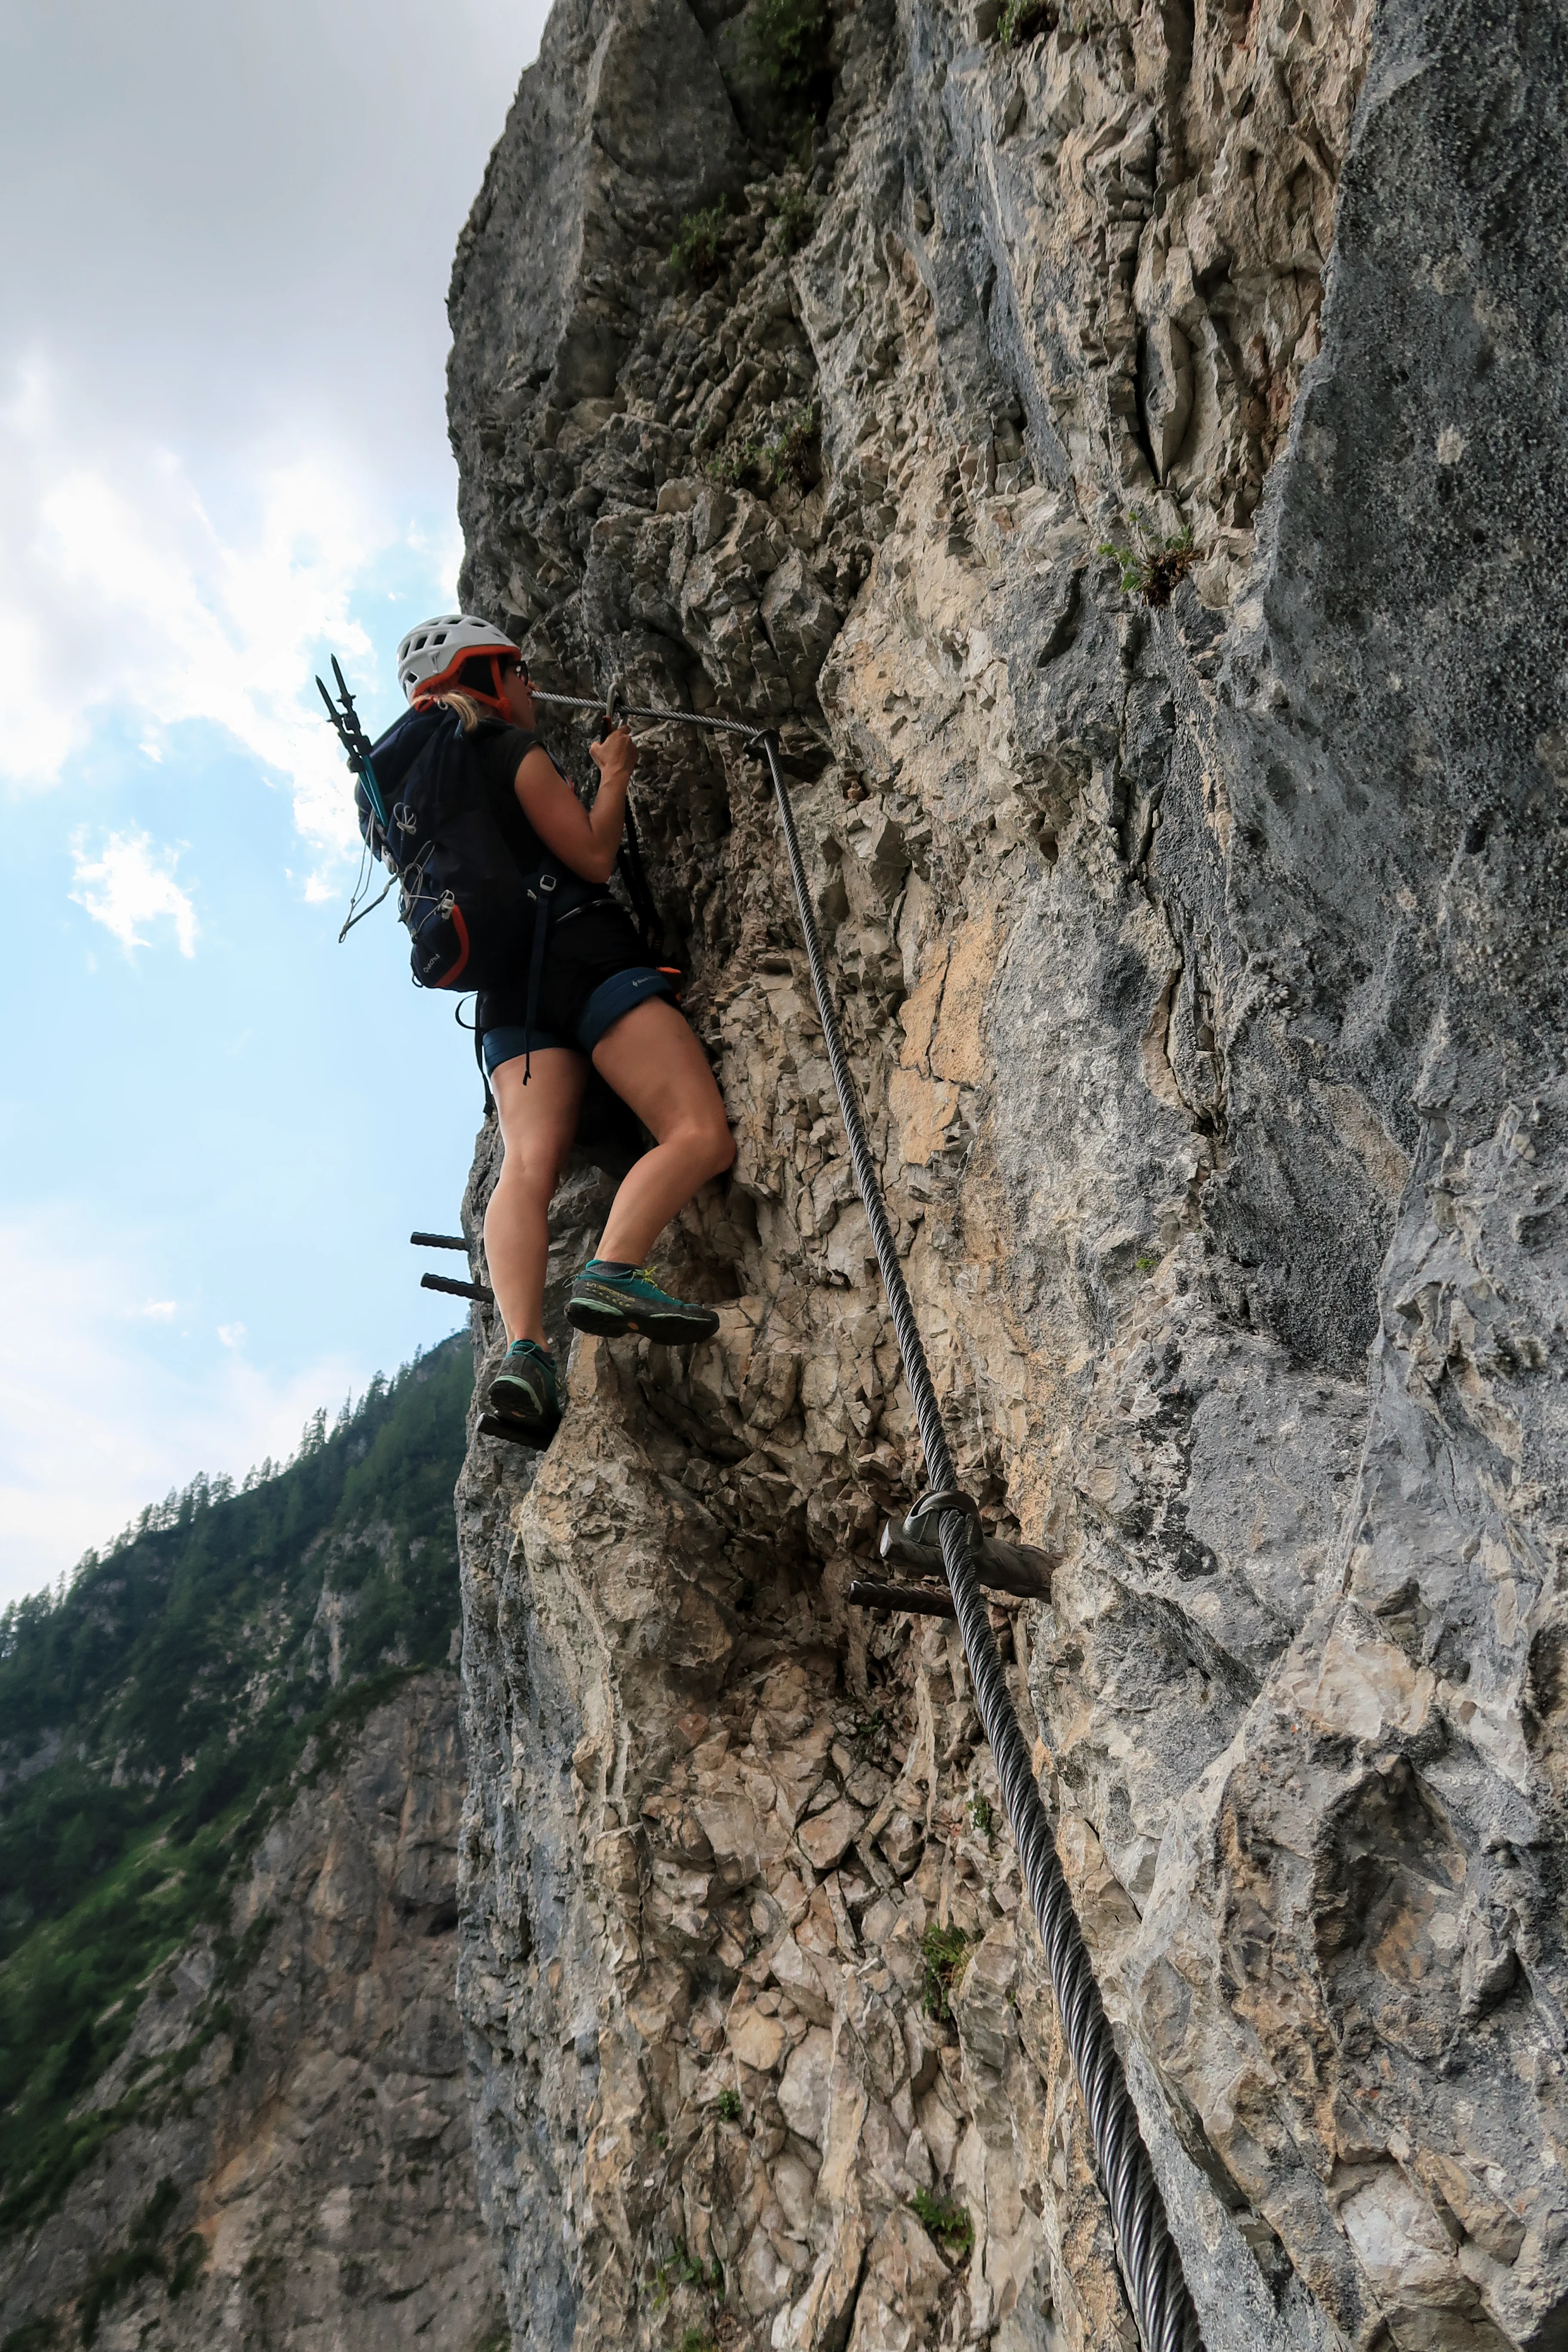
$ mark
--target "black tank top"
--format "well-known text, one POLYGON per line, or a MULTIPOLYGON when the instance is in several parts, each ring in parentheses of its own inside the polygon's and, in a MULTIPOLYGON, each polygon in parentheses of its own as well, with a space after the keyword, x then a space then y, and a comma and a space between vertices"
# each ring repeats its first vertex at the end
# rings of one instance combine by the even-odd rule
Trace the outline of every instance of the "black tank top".
MULTIPOLYGON (((609 901, 588 909, 551 932, 546 951, 547 1002, 542 1025, 570 1031, 571 1018, 602 980, 623 969, 638 967, 646 961, 643 948, 626 912, 609 901)), ((516 727, 488 729, 472 744, 485 777, 495 821, 521 872, 531 873, 552 856, 526 816, 515 792, 516 776, 523 758, 540 742, 536 733, 516 727)), ((475 1007, 479 1034, 494 1027, 524 1023, 528 992, 521 957, 515 982, 479 994, 475 1007)), ((565 873, 564 860, 552 860, 565 873)))
POLYGON ((523 758, 540 742, 537 734, 514 725, 493 730, 487 729, 472 745, 484 773, 495 822, 522 874, 537 870, 550 854, 529 821, 516 794, 516 777, 523 758))

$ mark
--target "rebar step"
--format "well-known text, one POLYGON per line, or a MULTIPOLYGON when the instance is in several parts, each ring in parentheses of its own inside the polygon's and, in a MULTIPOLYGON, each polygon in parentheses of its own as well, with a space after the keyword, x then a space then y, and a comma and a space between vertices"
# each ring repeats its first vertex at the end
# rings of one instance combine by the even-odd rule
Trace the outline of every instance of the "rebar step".
POLYGON ((428 1290, 461 1297, 487 1306, 494 1306, 494 1293, 486 1286, 473 1282, 467 1282, 426 1273, 421 1276, 420 1286, 428 1290))

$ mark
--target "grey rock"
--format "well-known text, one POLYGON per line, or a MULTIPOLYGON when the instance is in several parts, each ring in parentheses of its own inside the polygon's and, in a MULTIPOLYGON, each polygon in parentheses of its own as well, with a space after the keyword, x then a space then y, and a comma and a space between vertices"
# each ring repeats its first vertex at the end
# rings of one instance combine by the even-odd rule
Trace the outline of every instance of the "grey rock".
MULTIPOLYGON (((1563 1447, 1568 1348, 1563 433, 1562 13, 1388 0, 1383 8, 1069 11, 1007 51, 985 15, 864 3, 834 25, 837 99, 808 172, 749 163, 702 65, 688 74, 730 210, 713 285, 675 285, 663 264, 676 163, 654 169, 588 57, 622 22, 561 10, 498 152, 454 281, 453 402, 471 604, 513 614, 542 676, 640 676, 675 703, 778 724, 858 1079, 963 1478, 1003 1535, 1058 1552, 1050 1597, 1008 1613, 1011 1679, 1212 2351, 1549 2347, 1568 2313, 1563 2171, 1563 1447), (795 473, 762 462, 807 406, 816 432, 795 473), (810 190, 810 235, 786 262, 770 222, 810 190), (1149 602, 1129 597, 1106 542, 1143 562, 1149 602)), ((483 2195, 501 2247, 514 2343, 648 2347, 687 2329, 757 2347, 966 2342, 1133 2348, 1106 2210, 962 1660, 949 1628, 848 1612, 844 1591, 921 1464, 839 1131, 768 797, 741 755, 660 729, 639 782, 647 835, 738 1139, 736 1171, 667 1238, 668 1278, 720 1306, 719 1338, 689 1354, 577 1342, 563 1430, 540 1462, 476 1442, 461 1491, 468 1743, 461 1986, 483 2195), (916 2190, 965 2209, 974 2242, 911 2236, 916 2190)), ((607 1180, 584 1157, 557 1208, 552 1292, 595 1239, 607 1180)), ((700 32, 719 88, 745 50, 741 14, 700 32)), ((466 1214, 481 1212, 497 1146, 485 1132, 466 1214)))

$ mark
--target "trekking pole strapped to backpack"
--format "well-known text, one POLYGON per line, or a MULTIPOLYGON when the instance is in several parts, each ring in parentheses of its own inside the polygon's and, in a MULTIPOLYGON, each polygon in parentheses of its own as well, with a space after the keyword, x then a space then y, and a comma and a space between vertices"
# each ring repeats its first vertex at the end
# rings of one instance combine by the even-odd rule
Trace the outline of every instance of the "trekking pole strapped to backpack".
POLYGON ((371 760, 373 747, 359 720, 353 695, 347 688, 340 664, 333 656, 331 665, 339 688, 341 709, 334 703, 319 674, 314 678, 331 720, 348 756, 348 765, 363 783, 383 835, 386 834, 386 814, 371 760))
MULTIPOLYGON (((373 748, 364 733, 336 656, 331 663, 339 689, 342 709, 336 706, 318 673, 315 680, 331 720, 345 751, 350 767, 363 786, 376 818, 380 839, 365 839, 365 856, 378 862, 384 855, 386 831, 385 811, 371 757, 373 748)), ((384 901, 394 885, 391 879, 375 899, 363 903, 370 884, 367 866, 363 861, 347 915, 338 938, 341 945, 350 930, 384 901)))

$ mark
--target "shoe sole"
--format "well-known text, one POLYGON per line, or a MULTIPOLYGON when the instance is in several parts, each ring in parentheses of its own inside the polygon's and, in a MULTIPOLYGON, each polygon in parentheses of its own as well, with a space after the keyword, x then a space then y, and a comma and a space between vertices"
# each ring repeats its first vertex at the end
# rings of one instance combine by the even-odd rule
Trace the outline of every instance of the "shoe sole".
POLYGON ((498 1382, 493 1386, 486 1401, 486 1410, 496 1418, 506 1421, 510 1426, 529 1433, 552 1435, 560 1423, 560 1412, 536 1407, 522 1391, 513 1391, 498 1382))
POLYGON ((487 1412, 480 1415, 478 1426, 480 1435, 502 1440, 539 1453, 547 1450, 561 1424, 559 1418, 548 1424, 534 1425, 487 1412))
POLYGON ((719 1328, 717 1316, 706 1315, 700 1318, 644 1310, 623 1310, 587 1301, 570 1300, 565 1310, 569 1321, 577 1328, 593 1335, 612 1338, 633 1332, 655 1341, 669 1344, 692 1343, 713 1336, 719 1328))

